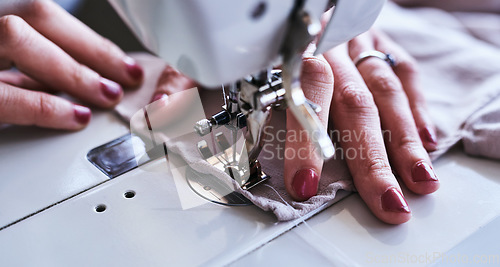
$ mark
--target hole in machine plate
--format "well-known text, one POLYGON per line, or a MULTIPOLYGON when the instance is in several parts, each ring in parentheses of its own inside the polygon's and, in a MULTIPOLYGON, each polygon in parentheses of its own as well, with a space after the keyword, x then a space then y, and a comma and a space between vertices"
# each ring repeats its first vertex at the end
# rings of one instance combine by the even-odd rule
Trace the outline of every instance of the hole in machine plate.
POLYGON ((251 16, 254 20, 259 19, 265 14, 267 8, 267 4, 265 2, 261 2, 257 4, 251 13, 251 16))
POLYGON ((124 194, 124 197, 128 199, 135 197, 136 193, 134 192, 136 191, 130 190, 128 192, 127 190, 124 194))
POLYGON ((96 206, 95 209, 96 212, 100 213, 105 211, 107 207, 105 206, 107 205, 101 204, 100 204, 96 206))

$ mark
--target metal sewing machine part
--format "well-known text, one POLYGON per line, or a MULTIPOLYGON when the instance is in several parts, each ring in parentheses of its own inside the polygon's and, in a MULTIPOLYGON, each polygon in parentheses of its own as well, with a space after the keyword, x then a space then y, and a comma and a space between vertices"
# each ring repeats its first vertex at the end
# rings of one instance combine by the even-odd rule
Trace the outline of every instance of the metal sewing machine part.
MULTIPOLYGON (((303 128, 307 130, 323 158, 328 159, 334 155, 334 147, 316 114, 320 108, 306 99, 300 85, 302 55, 307 46, 320 34, 315 54, 320 54, 344 42, 369 29, 382 9, 385 0, 282 0, 278 1, 262 0, 149 0, 145 1, 127 0, 109 0, 119 14, 148 49, 191 78, 208 87, 214 87, 223 84, 229 85, 222 111, 193 125, 199 135, 205 135, 221 125, 230 128, 234 137, 240 129, 246 127, 244 151, 237 152, 232 148, 233 157, 222 166, 244 189, 248 189, 268 178, 261 170, 257 157, 261 151, 263 130, 269 120, 272 109, 290 109, 303 128), (321 24, 321 16, 331 6, 334 10, 324 29, 321 24), (282 65, 282 71, 271 70, 274 65, 282 65)), ((202 156, 208 161, 213 157, 205 143, 199 143, 198 148, 202 156)), ((217 139, 219 147, 225 148, 232 145, 223 137, 217 139)))

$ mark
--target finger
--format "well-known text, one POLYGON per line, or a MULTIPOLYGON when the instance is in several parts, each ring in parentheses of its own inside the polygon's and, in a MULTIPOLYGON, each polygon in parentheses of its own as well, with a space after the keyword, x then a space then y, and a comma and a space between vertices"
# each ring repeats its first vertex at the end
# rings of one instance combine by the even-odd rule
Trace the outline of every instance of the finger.
POLYGON ((8 70, 12 69, 13 66, 11 61, 3 59, 0 58, 0 70, 8 70))
POLYGON ((41 92, 36 92, 15 87, 0 82, 0 122, 5 123, 21 125, 34 125, 43 127, 59 129, 76 130, 84 128, 89 122, 91 118, 91 112, 88 108, 74 104, 64 99, 41 92))
POLYGON ((408 98, 410 106, 418 131, 421 140, 424 146, 427 151, 433 151, 437 149, 437 140, 435 126, 430 118, 425 98, 419 85, 418 71, 417 64, 413 58, 403 49, 392 41, 382 32, 378 32, 374 35, 378 50, 387 51, 394 55, 397 59, 397 65, 394 69, 395 74, 397 75, 402 84, 408 98))
POLYGON ((364 83, 362 78, 348 55, 347 47, 343 45, 325 53, 325 58, 332 67, 334 75, 334 92, 331 113, 336 129, 339 133, 343 134, 339 139, 349 168, 353 177, 354 183, 361 197, 374 214, 380 219, 388 223, 398 224, 408 221, 411 217, 411 213, 390 167, 381 132, 380 120, 377 108, 370 92, 364 83))
POLYGON ((0 71, 0 82, 2 82, 18 87, 32 90, 41 91, 50 91, 47 87, 29 77, 24 74, 17 71, 14 71, 10 70, 8 71, 0 71))
MULTIPOLYGON (((365 60, 358 65, 358 69, 370 91, 372 92, 375 102, 378 107, 387 148, 392 165, 396 172, 403 180, 409 189, 416 193, 423 194, 427 194, 436 191, 439 187, 439 183, 435 174, 432 168, 432 164, 426 151, 423 146, 418 133, 413 115, 410 107, 408 98, 399 79, 386 62, 378 58, 373 57, 365 60)), ((381 47, 374 47, 371 32, 358 38, 353 39, 349 44, 350 57, 354 58, 364 51, 377 50, 381 47)), ((386 43, 387 48, 393 53, 392 46, 386 43)), ((396 57, 400 54, 394 54, 396 57)))
POLYGON ((136 62, 135 60, 129 57, 117 46, 108 40, 100 36, 80 21, 68 13, 53 1, 40 0, 38 1, 30 1, 17 10, 17 14, 27 21, 30 25, 47 38, 56 44, 79 62, 91 68, 105 77, 117 82, 126 87, 136 87, 141 83, 144 75, 143 70, 136 62))
POLYGON ((95 72, 85 66, 78 63, 61 49, 30 27, 25 21, 18 17, 13 15, 9 15, 0 18, 0 36, 2 39, 2 44, 0 47, 0 58, 6 58, 15 64, 18 69, 36 80, 45 84, 52 88, 66 92, 80 99, 101 107, 111 107, 117 104, 123 96, 123 92, 120 86, 116 83, 101 77, 95 72))
POLYGON ((157 86, 152 98, 151 103, 158 100, 167 98, 168 96, 181 91, 192 88, 196 86, 195 82, 178 71, 172 67, 168 65, 163 71, 158 81, 157 86))
MULTIPOLYGON (((318 152, 310 137, 293 115, 292 112, 287 110, 287 136, 284 153, 284 173, 285 185, 288 192, 295 200, 305 200, 316 195, 323 165, 323 161, 318 152)), ((314 57, 310 56, 303 59, 303 67, 301 83, 304 94, 307 98, 322 108, 318 116, 324 127, 326 129, 328 122, 328 116, 333 88, 333 75, 330 67, 323 57, 314 57)))

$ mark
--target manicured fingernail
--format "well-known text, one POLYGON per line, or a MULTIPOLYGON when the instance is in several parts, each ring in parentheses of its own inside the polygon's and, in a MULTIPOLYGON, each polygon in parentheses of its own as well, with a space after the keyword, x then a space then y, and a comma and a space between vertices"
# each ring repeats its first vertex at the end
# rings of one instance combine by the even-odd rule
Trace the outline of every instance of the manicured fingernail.
POLYGON ((103 93, 108 99, 113 100, 113 101, 118 99, 122 93, 122 89, 120 85, 110 80, 104 78, 100 78, 101 88, 103 93))
POLYGON ((151 103, 152 103, 161 99, 165 99, 168 98, 168 95, 161 93, 163 94, 158 94, 154 95, 151 101, 151 103))
POLYGON ((297 171, 293 179, 292 184, 293 189, 297 197, 304 200, 308 199, 311 197, 316 195, 318 187, 319 177, 314 170, 310 169, 304 169, 297 171))
POLYGON ((144 76, 144 72, 142 68, 134 59, 130 57, 126 57, 124 60, 128 74, 135 80, 138 81, 142 80, 143 76, 144 76))
POLYGON ((390 188, 383 194, 381 198, 382 206, 383 210, 391 212, 406 213, 410 213, 410 210, 406 201, 400 192, 395 188, 390 188))
POLYGON ((89 108, 82 106, 78 105, 74 105, 74 112, 75 120, 80 124, 87 125, 91 118, 91 111, 89 108))
POLYGON ((425 143, 430 143, 428 144, 436 145, 437 144, 437 140, 436 135, 433 129, 427 127, 425 128, 420 130, 420 136, 421 140, 425 143))
POLYGON ((438 181, 437 177, 433 170, 429 164, 425 162, 420 162, 416 163, 412 170, 412 180, 415 182, 423 182, 434 181, 438 181))

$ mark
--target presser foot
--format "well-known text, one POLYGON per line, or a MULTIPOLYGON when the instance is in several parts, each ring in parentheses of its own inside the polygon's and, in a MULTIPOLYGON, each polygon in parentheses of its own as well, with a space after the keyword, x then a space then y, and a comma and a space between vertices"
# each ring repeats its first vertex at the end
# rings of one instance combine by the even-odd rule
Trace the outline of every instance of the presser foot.
MULTIPOLYGON (((229 206, 247 206, 254 204, 240 193, 235 191, 233 186, 221 181, 221 179, 209 174, 202 174, 190 168, 186 172, 186 179, 190 188, 197 194, 208 201, 218 204, 229 206)), ((235 181, 244 182, 240 187, 245 190, 248 190, 266 181, 270 177, 261 170, 260 164, 257 160, 250 168, 250 176, 246 174, 247 169, 238 168, 237 166, 228 166, 222 169, 220 165, 215 166, 229 174, 235 181), (242 177, 249 177, 246 180, 242 177)), ((208 160, 210 162, 214 159, 212 158, 208 160)))
POLYGON ((215 142, 218 148, 219 153, 214 153, 208 146, 207 142, 204 140, 200 141, 197 145, 198 150, 203 159, 209 163, 212 166, 226 173, 244 190, 248 190, 270 178, 268 175, 263 172, 260 163, 256 160, 252 162, 248 162, 245 148, 240 152, 237 151, 237 144, 230 145, 230 144, 222 132, 215 135, 215 142))
MULTIPOLYGON (((228 174, 238 185, 242 190, 248 190, 259 184, 260 184, 271 178, 263 172, 258 161, 249 164, 246 158, 244 149, 241 153, 236 151, 236 145, 231 145, 222 132, 215 135, 215 140, 218 150, 214 146, 211 150, 205 140, 197 142, 197 147, 202 158, 212 166, 228 174)), ((249 200, 240 193, 236 191, 233 184, 223 180, 210 174, 202 174, 190 168, 186 175, 186 179, 191 189, 201 197, 214 203, 229 206, 243 206, 254 205, 249 200)))
POLYGON ((230 186, 222 181, 218 178, 212 175, 206 174, 201 174, 191 168, 186 168, 186 180, 191 190, 201 197, 211 202, 222 205, 229 206, 246 206, 253 205, 253 203, 241 194, 237 192, 230 186))
MULTIPOLYGON (((257 159, 256 161, 250 164, 250 176, 242 186, 241 184, 241 188, 245 190, 248 190, 264 182, 271 177, 269 176, 263 172, 259 161, 257 159)), ((234 180, 234 177, 230 175, 234 173, 232 170, 229 174, 234 180)))

